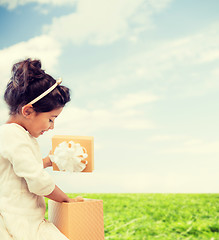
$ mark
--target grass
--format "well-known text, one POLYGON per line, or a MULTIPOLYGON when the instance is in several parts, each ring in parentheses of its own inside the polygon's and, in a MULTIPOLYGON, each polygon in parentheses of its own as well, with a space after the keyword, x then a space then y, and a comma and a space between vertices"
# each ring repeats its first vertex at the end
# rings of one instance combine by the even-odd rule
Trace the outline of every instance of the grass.
POLYGON ((219 240, 219 194, 145 194, 68 194, 71 198, 80 195, 86 198, 101 199, 103 200, 104 208, 104 219, 105 239, 116 240, 187 240, 191 240, 195 239, 200 240, 219 240))

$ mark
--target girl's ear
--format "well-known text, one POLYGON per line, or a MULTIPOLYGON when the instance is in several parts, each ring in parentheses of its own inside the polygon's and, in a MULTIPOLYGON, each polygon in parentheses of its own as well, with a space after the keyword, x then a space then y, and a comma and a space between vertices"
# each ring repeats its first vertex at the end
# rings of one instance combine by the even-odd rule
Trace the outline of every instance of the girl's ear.
POLYGON ((32 114, 33 112, 34 114, 34 110, 31 104, 28 104, 22 107, 22 115, 26 118, 30 118, 32 114))

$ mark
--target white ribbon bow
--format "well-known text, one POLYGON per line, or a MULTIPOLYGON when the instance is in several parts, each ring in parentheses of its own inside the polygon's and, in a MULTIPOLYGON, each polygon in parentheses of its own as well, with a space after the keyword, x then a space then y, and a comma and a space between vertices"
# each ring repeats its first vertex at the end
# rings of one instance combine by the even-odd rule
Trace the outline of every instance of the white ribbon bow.
POLYGON ((85 169, 87 162, 87 160, 85 164, 80 162, 88 157, 87 150, 78 143, 74 143, 73 141, 68 142, 70 143, 64 142, 60 143, 55 149, 54 154, 50 156, 51 161, 55 163, 58 167, 60 171, 79 172, 83 171, 85 169))

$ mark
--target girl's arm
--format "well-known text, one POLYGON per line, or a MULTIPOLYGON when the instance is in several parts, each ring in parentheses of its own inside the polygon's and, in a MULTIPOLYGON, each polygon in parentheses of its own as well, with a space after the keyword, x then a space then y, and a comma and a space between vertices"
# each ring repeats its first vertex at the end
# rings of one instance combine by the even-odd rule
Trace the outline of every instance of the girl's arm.
POLYGON ((85 200, 83 198, 79 196, 73 199, 69 198, 56 184, 54 191, 53 189, 53 192, 48 195, 44 196, 46 197, 57 202, 81 202, 85 200))
POLYGON ((52 163, 50 159, 49 154, 47 157, 43 158, 43 164, 44 168, 46 168, 52 166, 52 163))

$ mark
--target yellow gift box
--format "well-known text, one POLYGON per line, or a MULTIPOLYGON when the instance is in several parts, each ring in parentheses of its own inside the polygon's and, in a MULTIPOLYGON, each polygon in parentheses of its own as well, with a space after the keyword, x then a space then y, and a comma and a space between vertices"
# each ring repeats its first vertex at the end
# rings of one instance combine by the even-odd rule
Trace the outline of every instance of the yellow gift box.
MULTIPOLYGON (((94 138, 91 136, 80 136, 62 135, 56 135, 52 137, 52 154, 54 154, 55 149, 60 143, 65 142, 69 143, 71 141, 75 142, 73 143, 78 143, 83 147, 86 149, 88 156, 85 160, 88 162, 86 168, 81 172, 92 172, 94 169, 94 138)), ((59 171, 59 169, 55 163, 53 163, 53 170, 55 171, 59 171)))
POLYGON ((103 200, 86 199, 82 202, 62 203, 56 202, 52 200, 48 200, 48 220, 54 224, 68 239, 73 240, 104 240, 104 228, 103 205, 103 200))

